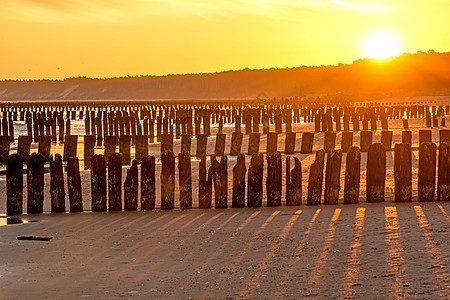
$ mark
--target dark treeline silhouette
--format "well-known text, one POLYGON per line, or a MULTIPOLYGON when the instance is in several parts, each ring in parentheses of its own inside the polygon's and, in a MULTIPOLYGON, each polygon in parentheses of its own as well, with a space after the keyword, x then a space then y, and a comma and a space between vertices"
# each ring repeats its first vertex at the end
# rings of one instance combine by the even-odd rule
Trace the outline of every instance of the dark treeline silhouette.
POLYGON ((309 97, 321 96, 333 100, 365 100, 394 97, 415 96, 450 95, 450 52, 440 53, 431 50, 412 54, 406 53, 400 56, 384 60, 370 59, 361 59, 349 64, 310 67, 304 66, 300 67, 279 69, 274 68, 268 69, 228 71, 214 73, 158 76, 142 76, 102 79, 81 77, 62 80, 8 80, 0 81, 0 100, 86 100, 109 99, 204 99, 231 98, 254 98, 261 94, 273 98, 302 96, 309 97))

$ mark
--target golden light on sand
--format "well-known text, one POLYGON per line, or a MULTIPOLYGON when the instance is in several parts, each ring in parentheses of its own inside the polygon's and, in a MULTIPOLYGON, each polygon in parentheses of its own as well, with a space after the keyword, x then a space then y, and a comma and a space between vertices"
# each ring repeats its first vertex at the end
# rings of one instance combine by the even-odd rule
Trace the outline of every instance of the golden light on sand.
POLYGON ((384 32, 380 31, 381 32, 376 32, 367 37, 365 44, 365 49, 366 55, 370 58, 384 59, 385 58, 398 55, 399 47, 397 38, 392 34, 388 32, 384 32))

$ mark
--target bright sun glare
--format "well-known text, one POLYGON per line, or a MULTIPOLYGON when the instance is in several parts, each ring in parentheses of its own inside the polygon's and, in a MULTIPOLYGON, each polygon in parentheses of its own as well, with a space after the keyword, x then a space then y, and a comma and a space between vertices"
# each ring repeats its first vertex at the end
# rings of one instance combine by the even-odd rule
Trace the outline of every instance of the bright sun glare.
POLYGON ((398 42, 395 36, 387 32, 376 32, 368 36, 365 42, 365 47, 366 55, 370 58, 384 59, 385 58, 398 55, 398 42))

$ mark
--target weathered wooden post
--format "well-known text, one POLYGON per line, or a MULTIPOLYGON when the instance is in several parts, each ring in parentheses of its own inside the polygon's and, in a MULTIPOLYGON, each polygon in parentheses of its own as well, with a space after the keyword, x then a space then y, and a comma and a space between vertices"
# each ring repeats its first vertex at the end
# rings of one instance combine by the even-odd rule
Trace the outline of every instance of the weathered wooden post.
POLYGON ((51 155, 50 160, 50 184, 51 206, 51 212, 54 213, 61 212, 65 212, 65 197, 64 182, 62 160, 60 154, 55 154, 55 160, 51 155))
POLYGON ((275 153, 277 150, 278 133, 268 133, 267 136, 266 153, 269 154, 275 153))
POLYGON ((103 155, 93 155, 91 163, 92 163, 91 178, 91 208, 92 212, 106 211, 106 193, 107 189, 106 188, 107 184, 106 173, 106 165, 105 160, 103 155))
POLYGON ((122 156, 117 153, 112 153, 108 159, 108 187, 109 207, 109 211, 122 211, 122 156))
POLYGON ((324 141, 324 150, 327 154, 329 150, 334 150, 335 148, 336 134, 335 132, 327 131, 325 132, 324 141))
POLYGON ((353 131, 358 131, 360 130, 359 123, 359 115, 355 113, 355 114, 352 115, 353 127, 353 131))
POLYGON ((432 142, 432 131, 430 130, 419 130, 419 145, 420 145, 424 142, 432 142))
POLYGON ((263 128, 263 134, 268 134, 269 132, 270 127, 269 126, 269 118, 266 113, 262 116, 263 128))
POLYGON ((251 122, 252 124, 252 116, 250 114, 246 114, 245 117, 245 134, 250 134, 252 131, 251 122))
POLYGON ((432 127, 431 124, 431 115, 427 110, 426 115, 426 127, 432 127))
POLYGON ((372 143, 372 131, 361 131, 360 134, 360 144, 361 152, 367 152, 368 150, 368 149, 372 143))
POLYGON ((126 178, 124 184, 124 207, 125 211, 137 210, 138 198, 138 168, 136 159, 133 159, 131 167, 127 171, 126 178))
POLYGON ((377 118, 375 114, 376 113, 372 113, 370 114, 371 130, 373 131, 377 131, 377 118))
POLYGON ((224 154, 225 149, 226 135, 221 133, 218 133, 217 135, 216 133, 215 151, 215 155, 218 156, 223 156, 224 154))
POLYGON ((189 134, 182 134, 181 137, 181 153, 185 153, 189 155, 190 157, 191 151, 191 137, 193 137, 189 134))
POLYGON ((285 154, 293 154, 295 153, 295 149, 296 133, 294 132, 288 132, 287 134, 286 132, 285 143, 285 154))
POLYGON ((342 152, 347 153, 352 146, 353 142, 353 132, 351 131, 343 131, 342 133, 341 148, 342 152))
POLYGON ((65 138, 64 145, 63 160, 66 161, 67 161, 69 157, 77 157, 77 146, 78 136, 76 135, 66 135, 65 138))
POLYGON ((248 180, 247 203, 247 207, 262 207, 263 187, 263 175, 264 165, 263 154, 259 153, 252 154, 252 156, 250 165, 248 171, 248 180))
POLYGON ((240 208, 245 207, 245 187, 246 189, 245 176, 247 171, 245 163, 245 154, 238 154, 236 165, 233 168, 233 182, 232 205, 233 208, 240 208))
POLYGON ((353 146, 349 148, 347 155, 346 162, 345 180, 344 187, 344 199, 343 204, 352 204, 359 203, 360 179, 360 169, 361 155, 360 148, 356 146, 353 146))
POLYGON ((155 158, 153 155, 149 155, 142 159, 141 170, 141 210, 151 210, 155 209, 156 198, 155 175, 155 158))
POLYGON ((69 198, 70 208, 70 212, 82 212, 83 210, 82 192, 81 187, 81 180, 79 168, 79 162, 78 157, 70 157, 67 162, 67 168, 66 166, 69 198))
POLYGON ((42 135, 44 136, 39 136, 38 141, 39 139, 38 146, 38 153, 42 155, 44 157, 44 161, 48 161, 50 160, 51 144, 51 136, 46 136, 42 135))
POLYGON ((247 153, 249 154, 247 155, 253 155, 259 153, 260 137, 260 133, 250 133, 249 138, 248 149, 247 153))
POLYGON ((381 134, 381 144, 385 147, 385 151, 391 151, 392 149, 392 141, 393 131, 382 131, 381 134))
POLYGON ((84 142, 84 169, 87 170, 91 169, 92 164, 91 163, 92 158, 94 154, 95 144, 95 136, 93 135, 86 135, 85 134, 83 144, 84 142))
POLYGON ((203 131, 207 136, 211 135, 210 126, 210 114, 208 111, 203 117, 203 131))
POLYGON ((169 134, 162 134, 161 137, 161 153, 163 153, 165 151, 169 151, 173 152, 173 135, 169 134))
POLYGON ((199 191, 198 195, 199 203, 199 207, 200 209, 207 208, 211 208, 212 190, 212 177, 210 178, 207 177, 206 159, 206 155, 205 155, 201 157, 201 160, 199 164, 199 191))
POLYGON ((435 190, 436 180, 436 151, 437 149, 436 144, 429 142, 422 142, 419 147, 419 158, 418 181, 418 200, 423 202, 434 201, 435 190))
POLYGON ((297 206, 302 204, 302 174, 301 163, 298 158, 294 157, 294 167, 291 171, 290 166, 290 158, 289 155, 286 159, 286 206, 297 206))
POLYGON ((23 208, 23 157, 18 154, 13 154, 8 156, 7 160, 6 175, 7 212, 7 215, 11 215, 22 214, 23 208))
POLYGON ((405 143, 412 144, 412 132, 410 131, 402 131, 402 143, 405 143))
POLYGON ((135 157, 137 161, 137 163, 141 163, 143 158, 148 156, 148 136, 142 135, 136 135, 135 138, 135 157))
POLYGON ((450 130, 440 130, 439 133, 439 143, 450 142, 450 130))
POLYGON ((395 202, 412 202, 412 159, 411 144, 403 144, 396 144, 394 150, 394 166, 395 188, 395 202))
POLYGON ((180 206, 181 209, 188 209, 192 208, 192 180, 191 163, 190 154, 185 152, 181 152, 178 156, 179 180, 180 206))
POLYGON ((196 153, 196 157, 197 159, 201 159, 202 157, 206 156, 207 147, 207 143, 208 135, 204 134, 200 134, 198 135, 197 136, 197 142, 196 153))
POLYGON ((409 127, 408 123, 408 119, 402 119, 403 124, 403 128, 406 129, 410 128, 409 127))
POLYGON ((307 205, 320 205, 321 203, 322 188, 323 180, 323 175, 324 159, 325 153, 323 149, 321 149, 316 152, 315 162, 311 165, 308 184, 308 190, 307 205))
POLYGON ((233 156, 238 156, 241 152, 242 142, 243 138, 243 134, 241 133, 232 132, 231 144, 230 155, 233 156))
POLYGON ((301 153, 304 154, 308 154, 312 153, 313 148, 314 134, 315 133, 303 132, 302 134, 301 153))
POLYGON ((328 205, 333 204, 338 204, 340 185, 340 171, 342 155, 342 150, 337 150, 329 149, 327 156, 327 160, 325 178, 324 200, 324 204, 328 205))
POLYGON ((9 155, 10 149, 10 138, 7 136, 0 136, 0 163, 6 163, 9 155))
POLYGON ((433 122, 433 127, 438 127, 439 125, 438 120, 436 114, 433 114, 432 120, 433 122))
POLYGON ((320 127, 321 121, 321 117, 320 115, 316 113, 314 117, 315 125, 315 132, 320 132, 321 130, 321 125, 320 127))
POLYGON ((276 151, 267 154, 267 161, 268 165, 267 174, 266 186, 267 194, 267 206, 277 206, 281 205, 282 185, 282 171, 281 156, 280 152, 276 151))
POLYGON ((44 191, 44 157, 40 154, 32 153, 27 159, 27 213, 43 213, 44 191))
POLYGON ((367 186, 366 191, 367 197, 366 202, 368 203, 383 202, 385 199, 384 195, 385 193, 385 187, 386 165, 386 150, 384 145, 380 143, 374 143, 369 147, 367 157, 367 186))
POLYGON ((213 172, 213 178, 215 198, 215 208, 227 208, 227 196, 228 190, 227 185, 228 181, 227 174, 227 156, 222 156, 220 162, 217 161, 215 155, 211 155, 211 169, 213 172))
POLYGON ((350 131, 350 118, 348 114, 346 113, 344 113, 343 123, 344 129, 344 131, 350 131))
POLYGON ((438 183, 437 196, 438 201, 450 201, 450 146, 450 142, 440 142, 439 146, 438 167, 438 183))
POLYGON ((131 135, 121 135, 119 139, 119 152, 122 156, 122 164, 125 166, 130 165, 131 161, 131 135))
POLYGON ((166 150, 161 154, 161 158, 162 166, 160 178, 161 184, 161 209, 173 209, 174 207, 175 180, 175 156, 173 152, 166 150))

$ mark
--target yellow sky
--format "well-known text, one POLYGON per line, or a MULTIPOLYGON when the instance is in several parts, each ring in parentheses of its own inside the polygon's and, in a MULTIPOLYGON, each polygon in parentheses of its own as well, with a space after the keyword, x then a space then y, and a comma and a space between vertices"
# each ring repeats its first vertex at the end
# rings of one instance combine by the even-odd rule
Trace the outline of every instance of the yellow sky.
POLYGON ((283 67, 344 63, 365 57, 364 40, 373 32, 381 30, 389 32, 397 37, 400 52, 413 52, 431 49, 441 52, 450 51, 450 0, 374 0, 196 0, 0 0, 0 79, 59 78, 79 76, 102 77, 209 72, 233 69, 283 67))

